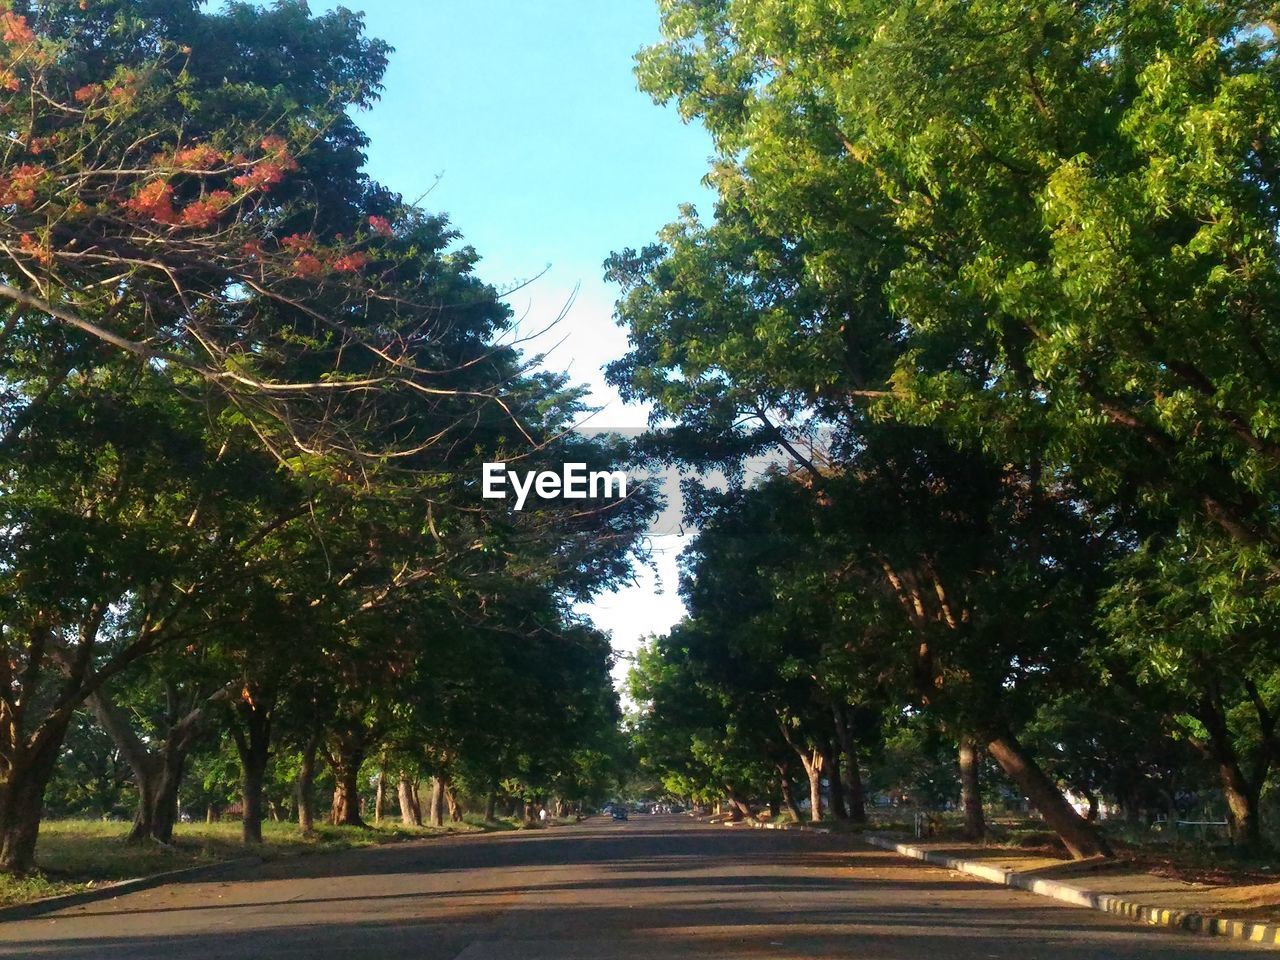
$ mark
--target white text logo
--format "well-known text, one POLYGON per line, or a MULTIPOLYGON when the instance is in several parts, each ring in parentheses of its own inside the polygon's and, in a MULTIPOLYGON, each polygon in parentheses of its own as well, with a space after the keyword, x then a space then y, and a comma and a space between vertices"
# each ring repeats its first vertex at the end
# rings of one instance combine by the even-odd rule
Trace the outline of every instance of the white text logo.
POLYGON ((594 499, 626 496, 627 478, 624 471, 588 471, 585 463, 565 463, 559 473, 552 471, 529 471, 523 474, 507 470, 504 462, 488 462, 483 465, 482 495, 486 499, 504 499, 508 496, 506 488, 509 483, 516 496, 514 509, 518 511, 522 509, 531 490, 541 499, 594 499))

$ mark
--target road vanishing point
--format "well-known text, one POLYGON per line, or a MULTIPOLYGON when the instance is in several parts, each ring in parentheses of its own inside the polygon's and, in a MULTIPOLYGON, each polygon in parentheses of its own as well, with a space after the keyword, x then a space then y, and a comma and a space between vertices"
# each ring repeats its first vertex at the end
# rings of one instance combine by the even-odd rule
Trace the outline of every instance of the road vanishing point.
POLYGON ((852 838, 799 832, 732 829, 692 822, 684 816, 639 816, 622 824, 596 818, 574 827, 440 838, 244 867, 213 880, 176 883, 0 926, 0 957, 112 960, 266 960, 270 958, 335 958, 443 960, 618 960, 634 958, 858 958, 862 960, 1106 960, 1261 956, 1261 947, 1151 928, 972 879, 864 846, 852 838))

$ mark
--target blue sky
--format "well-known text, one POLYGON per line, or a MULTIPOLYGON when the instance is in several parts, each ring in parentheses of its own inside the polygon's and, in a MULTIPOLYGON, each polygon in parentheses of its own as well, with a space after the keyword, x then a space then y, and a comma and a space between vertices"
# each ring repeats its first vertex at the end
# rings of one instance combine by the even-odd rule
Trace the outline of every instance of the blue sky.
MULTIPOLYGON (((544 350, 563 338, 546 363, 591 386, 596 404, 605 407, 591 425, 607 428, 643 425, 644 410, 624 407, 602 381, 600 366, 624 352, 627 339, 611 318, 614 291, 601 280, 601 263, 612 250, 643 245, 688 201, 709 209, 709 195, 701 183, 712 147, 702 128, 683 124, 673 109, 656 105, 635 87, 633 54, 658 38, 657 0, 358 0, 342 4, 365 13, 367 31, 395 46, 380 104, 357 118, 372 140, 368 168, 376 178, 411 199, 425 192, 424 207, 445 212, 482 257, 481 275, 502 289, 547 270, 543 278, 509 298, 526 331, 539 329, 555 317, 577 289, 576 301, 563 321, 537 344, 544 350)), ((643 573, 635 586, 597 601, 587 611, 602 628, 612 631, 618 650, 630 652, 641 635, 668 628, 683 612, 675 593, 675 557, 684 540, 666 535, 654 539, 659 576, 643 573)), ((339 4, 312 3, 317 12, 339 4)))

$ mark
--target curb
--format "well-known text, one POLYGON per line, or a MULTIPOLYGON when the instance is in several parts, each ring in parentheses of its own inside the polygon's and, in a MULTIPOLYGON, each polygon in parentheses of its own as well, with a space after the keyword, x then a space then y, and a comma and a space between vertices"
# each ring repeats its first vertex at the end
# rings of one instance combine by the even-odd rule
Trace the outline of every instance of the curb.
POLYGON ((1280 924, 1269 924, 1202 916, 1196 913, 1150 906, 1063 882, 1039 878, 973 861, 944 855, 875 835, 865 835, 861 838, 868 844, 998 884, 1009 886, 1078 906, 1085 907, 1148 925, 1269 945, 1280 945, 1280 924))
MULTIPOLYGON (((791 830, 816 834, 832 834, 832 829, 825 827, 817 827, 789 822, 779 823, 771 822, 751 821, 750 826, 754 829, 785 830, 791 830)), ((727 823, 724 825, 735 825, 727 823)))
POLYGON ((259 865, 264 862, 262 857, 246 857, 205 865, 199 865, 117 882, 82 891, 42 899, 29 902, 0 907, 0 923, 24 920, 71 906, 95 902, 163 885, 177 880, 204 879, 238 867, 259 865))

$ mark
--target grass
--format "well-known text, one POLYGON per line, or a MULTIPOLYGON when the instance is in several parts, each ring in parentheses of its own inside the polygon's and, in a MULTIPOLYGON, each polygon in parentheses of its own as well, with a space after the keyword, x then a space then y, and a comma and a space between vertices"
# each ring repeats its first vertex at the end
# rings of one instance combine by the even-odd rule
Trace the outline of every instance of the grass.
POLYGON ((45 897, 76 892, 107 883, 248 856, 270 859, 371 846, 436 835, 511 828, 471 819, 439 828, 413 828, 390 822, 364 828, 342 827, 317 824, 314 838, 303 837, 293 823, 264 822, 262 845, 250 847, 240 841, 240 822, 178 824, 171 844, 125 842, 131 823, 80 820, 48 821, 42 824, 36 858, 38 870, 24 877, 0 876, 0 905, 26 902, 45 897))

